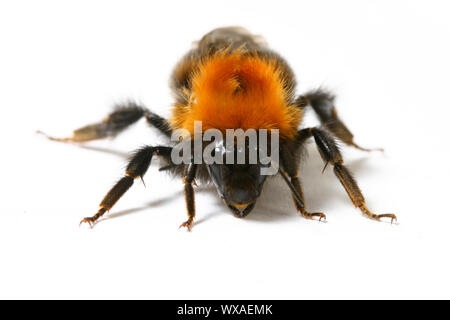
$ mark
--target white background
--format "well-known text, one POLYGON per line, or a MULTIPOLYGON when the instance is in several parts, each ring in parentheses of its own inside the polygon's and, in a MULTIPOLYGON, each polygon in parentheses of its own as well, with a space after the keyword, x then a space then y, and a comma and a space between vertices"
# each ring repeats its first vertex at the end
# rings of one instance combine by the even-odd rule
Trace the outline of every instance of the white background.
MULTIPOLYGON (((449 107, 450 8, 447 1, 182 1, 126 1, 2 1, 0 5, 0 104, 1 108, 0 259, 0 298, 244 298, 251 299, 268 298, 450 298, 449 221, 450 217, 448 197, 449 167, 448 123, 449 107), (379 213, 396 212, 398 225, 367 220, 355 209, 330 168, 322 175, 322 162, 311 142, 308 146, 310 156, 301 171, 308 209, 327 213, 328 223, 304 220, 295 211, 288 189, 278 179, 267 185, 254 211, 245 219, 235 219, 211 188, 201 187, 197 193, 197 221, 191 234, 177 227, 187 218, 181 182, 158 172, 156 161, 145 177, 146 189, 139 180, 96 227, 77 226, 82 217, 93 215, 101 198, 122 174, 128 152, 140 146, 164 141, 143 121, 114 140, 91 142, 90 149, 48 141, 34 133, 37 128, 63 137, 79 126, 102 119, 114 103, 131 98, 168 117, 173 100, 167 85, 171 69, 193 42, 216 26, 241 25, 265 37, 271 46, 288 60, 299 78, 298 93, 323 85, 337 92, 337 109, 362 146, 386 148, 385 154, 365 153, 344 146, 343 153, 347 164, 358 180, 370 208, 379 213)), ((315 124, 314 115, 308 114, 306 122, 315 124)))

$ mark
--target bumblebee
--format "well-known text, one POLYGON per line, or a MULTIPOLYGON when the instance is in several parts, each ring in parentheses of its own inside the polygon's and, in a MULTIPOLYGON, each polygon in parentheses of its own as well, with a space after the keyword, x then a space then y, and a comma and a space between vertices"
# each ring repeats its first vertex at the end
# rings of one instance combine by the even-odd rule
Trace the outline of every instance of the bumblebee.
MULTIPOLYGON (((295 95, 296 81, 292 70, 283 58, 268 48, 263 38, 253 35, 241 27, 218 28, 204 35, 174 68, 170 83, 175 98, 171 118, 165 119, 144 107, 132 102, 119 106, 101 122, 85 126, 74 131, 72 136, 67 138, 49 138, 56 141, 78 143, 114 136, 142 118, 169 138, 175 130, 182 129, 194 135, 194 122, 201 121, 203 130, 214 129, 222 131, 229 129, 263 129, 279 131, 279 165, 277 172, 289 187, 297 210, 304 218, 326 220, 325 213, 307 211, 299 177, 299 164, 302 159, 302 151, 308 139, 313 138, 326 168, 330 163, 336 176, 345 189, 352 202, 366 217, 376 220, 387 218, 393 222, 397 217, 393 214, 375 214, 367 208, 364 198, 355 180, 344 164, 336 139, 361 150, 370 151, 355 144, 352 134, 338 116, 334 104, 334 95, 322 89, 311 91, 299 96, 295 95), (300 128, 305 110, 309 107, 316 113, 321 123, 321 127, 300 128)), ((196 180, 214 183, 220 196, 237 217, 245 217, 253 210, 267 177, 261 174, 263 163, 198 163, 194 162, 179 164, 174 163, 172 158, 173 146, 159 145, 142 147, 134 153, 129 162, 124 175, 103 198, 95 215, 85 218, 80 222, 92 225, 115 204, 132 185, 136 178, 143 178, 154 156, 161 158, 166 164, 159 170, 173 172, 183 180, 188 219, 180 226, 192 230, 195 214, 195 195, 193 186, 196 180)), ((241 151, 235 149, 234 156, 241 151)))

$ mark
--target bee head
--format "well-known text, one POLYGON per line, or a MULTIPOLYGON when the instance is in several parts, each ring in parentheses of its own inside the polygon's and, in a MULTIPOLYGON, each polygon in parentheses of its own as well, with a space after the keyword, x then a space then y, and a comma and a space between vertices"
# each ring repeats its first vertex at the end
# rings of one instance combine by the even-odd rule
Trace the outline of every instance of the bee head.
POLYGON ((261 174, 262 165, 258 164, 212 164, 207 166, 211 178, 216 187, 218 192, 228 206, 237 217, 244 217, 249 214, 254 207, 257 199, 261 192, 262 188, 267 176, 261 174))
POLYGON ((270 167, 271 163, 267 163, 267 158, 263 162, 260 157, 261 146, 257 143, 250 143, 250 139, 242 144, 233 143, 229 144, 222 140, 215 144, 214 154, 219 161, 207 164, 209 175, 222 199, 237 217, 244 217, 252 211, 261 192, 267 176, 264 168, 270 167))

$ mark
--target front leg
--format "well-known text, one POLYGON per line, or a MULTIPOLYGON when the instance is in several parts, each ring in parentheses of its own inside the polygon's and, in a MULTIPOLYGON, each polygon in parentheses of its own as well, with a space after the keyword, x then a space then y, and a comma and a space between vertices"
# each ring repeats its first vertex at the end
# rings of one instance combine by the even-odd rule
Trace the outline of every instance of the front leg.
POLYGON ((296 140, 294 143, 287 143, 280 148, 280 155, 282 164, 282 168, 280 168, 279 172, 282 177, 291 190, 295 206, 302 216, 308 219, 319 218, 317 219, 326 221, 326 215, 321 212, 312 213, 307 211, 305 205, 304 197, 300 181, 298 177, 298 167, 299 159, 304 142, 311 136, 309 130, 300 130, 296 140))
POLYGON ((193 187, 193 183, 195 183, 195 177, 197 168, 196 164, 191 163, 187 166, 183 180, 184 186, 185 195, 187 212, 188 216, 188 220, 182 223, 179 228, 186 227, 190 232, 192 227, 195 215, 195 197, 193 187))
POLYGON ((323 212, 318 212, 312 213, 307 211, 304 204, 304 200, 303 191, 302 192, 300 181, 297 176, 291 176, 286 173, 283 169, 280 169, 280 173, 283 178, 291 190, 295 206, 304 218, 310 219, 314 219, 315 217, 319 219, 319 221, 326 220, 326 216, 323 212))

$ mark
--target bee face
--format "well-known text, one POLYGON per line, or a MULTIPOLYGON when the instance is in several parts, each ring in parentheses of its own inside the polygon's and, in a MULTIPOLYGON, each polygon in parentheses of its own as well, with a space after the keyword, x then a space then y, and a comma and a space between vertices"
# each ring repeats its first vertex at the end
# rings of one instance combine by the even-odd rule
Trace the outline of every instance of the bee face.
POLYGON ((257 164, 236 164, 232 165, 222 164, 212 164, 208 166, 209 174, 216 187, 218 192, 227 205, 237 217, 244 217, 250 213, 254 207, 257 199, 261 192, 266 176, 261 174, 261 165, 257 164))

